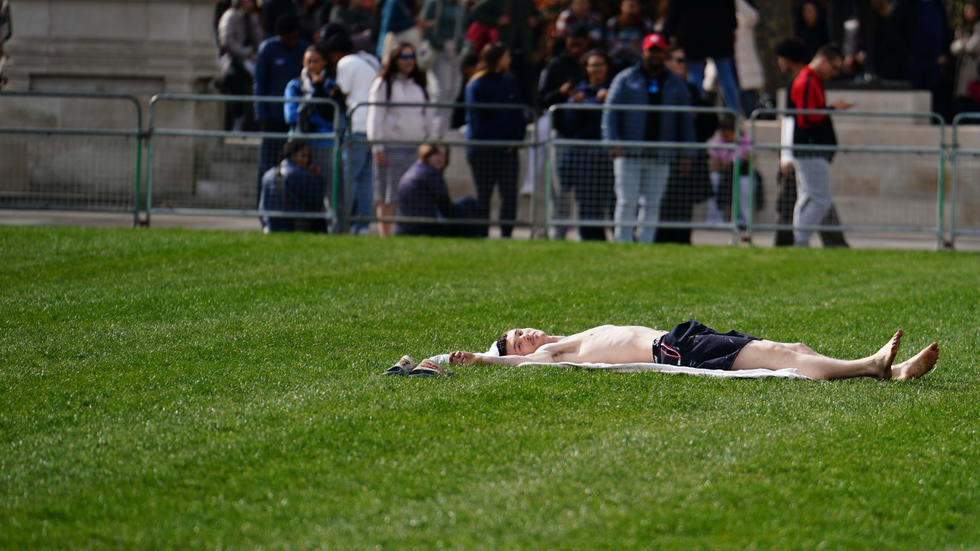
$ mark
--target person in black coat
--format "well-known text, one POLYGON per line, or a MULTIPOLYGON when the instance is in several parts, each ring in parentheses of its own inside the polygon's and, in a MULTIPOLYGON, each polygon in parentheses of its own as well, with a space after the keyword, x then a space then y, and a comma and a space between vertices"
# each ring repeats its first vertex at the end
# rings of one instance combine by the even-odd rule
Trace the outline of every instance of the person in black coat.
MULTIPOLYGON (((712 193, 707 167, 708 157, 706 149, 699 149, 692 163, 693 169, 682 175, 676 162, 671 168, 671 174, 661 204, 660 219, 664 221, 677 222, 691 222, 693 206, 708 199, 712 193)), ((693 115, 696 141, 704 144, 718 129, 718 119, 716 113, 700 113, 693 115)), ((684 228, 660 228, 655 239, 655 243, 668 243, 691 244, 691 230, 684 228)), ((666 65, 673 72, 683 78, 687 77, 687 58, 682 48, 672 48, 668 53, 666 65)), ((692 107, 711 107, 699 94, 695 85, 687 80, 692 107)))
MULTIPOLYGON (((605 219, 605 211, 611 214, 615 203, 613 167, 606 148, 573 146, 562 148, 559 158, 558 170, 563 188, 574 189, 580 219, 593 221, 605 219)), ((611 82, 612 64, 609 56, 595 49, 581 58, 588 76, 572 89, 567 103, 585 105, 603 105, 611 82)), ((600 141, 602 137, 601 127, 602 111, 565 110, 555 113, 556 125, 560 119, 563 133, 570 139, 600 141)), ((584 241, 592 240, 606 241, 605 228, 598 226, 579 226, 579 237, 584 241)))
POLYGON ((726 107, 741 113, 737 76, 735 71, 734 45, 737 26, 735 3, 731 0, 685 0, 671 2, 668 18, 665 24, 664 33, 672 44, 684 49, 687 55, 688 71, 688 80, 697 86, 701 96, 705 95, 702 85, 706 58, 712 58, 718 71, 718 81, 726 107))
POLYGON ((582 25, 576 25, 566 34, 564 51, 550 62, 541 74, 538 93, 540 110, 544 113, 553 105, 566 102, 571 95, 572 89, 582 81, 585 77, 581 66, 583 54, 588 50, 590 43, 588 28, 582 25))
POLYGON ((891 55, 882 76, 895 79, 909 81, 911 89, 932 90, 939 78, 940 69, 950 57, 949 47, 953 40, 953 35, 946 18, 946 10, 942 0, 897 0, 888 19, 885 50, 891 55))

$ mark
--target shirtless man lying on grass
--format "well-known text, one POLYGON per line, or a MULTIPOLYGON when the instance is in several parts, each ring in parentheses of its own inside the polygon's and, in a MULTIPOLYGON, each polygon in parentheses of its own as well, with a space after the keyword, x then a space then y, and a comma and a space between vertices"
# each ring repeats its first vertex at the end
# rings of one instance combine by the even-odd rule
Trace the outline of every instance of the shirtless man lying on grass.
POLYGON ((639 326, 622 326, 604 325, 569 336, 550 336, 537 329, 513 329, 503 333, 488 353, 480 354, 458 351, 449 354, 450 363, 469 364, 480 362, 491 364, 516 365, 527 362, 540 363, 605 363, 609 364, 654 363, 708 369, 727 370, 778 369, 795 368, 799 374, 815 379, 840 379, 858 377, 904 380, 919 378, 932 369, 939 357, 939 346, 933 343, 905 362, 893 366, 903 333, 900 329, 876 354, 857 360, 840 360, 818 354, 802 343, 780 343, 733 331, 722 334, 693 320, 678 325, 670 332, 639 326))

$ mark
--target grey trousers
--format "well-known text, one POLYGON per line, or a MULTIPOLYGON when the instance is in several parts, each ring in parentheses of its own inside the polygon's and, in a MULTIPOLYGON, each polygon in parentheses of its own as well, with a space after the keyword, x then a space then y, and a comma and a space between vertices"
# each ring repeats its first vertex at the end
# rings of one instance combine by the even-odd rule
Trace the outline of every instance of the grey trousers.
POLYGON ((796 158, 793 163, 796 171, 797 179, 797 199, 794 209, 793 219, 794 231, 794 246, 808 246, 813 231, 794 229, 803 226, 819 226, 832 204, 832 195, 828 160, 818 157, 796 158))

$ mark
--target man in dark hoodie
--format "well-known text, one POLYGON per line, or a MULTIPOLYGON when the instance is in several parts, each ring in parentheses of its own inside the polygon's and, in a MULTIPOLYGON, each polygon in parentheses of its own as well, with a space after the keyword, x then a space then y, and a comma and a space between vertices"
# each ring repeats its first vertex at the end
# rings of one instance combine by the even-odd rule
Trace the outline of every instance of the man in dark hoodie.
POLYGON ((576 25, 566 34, 564 51, 550 62, 541 74, 538 96, 541 110, 545 112, 553 105, 566 102, 570 96, 573 88, 585 78, 581 65, 581 57, 590 47, 589 29, 583 25, 576 25))

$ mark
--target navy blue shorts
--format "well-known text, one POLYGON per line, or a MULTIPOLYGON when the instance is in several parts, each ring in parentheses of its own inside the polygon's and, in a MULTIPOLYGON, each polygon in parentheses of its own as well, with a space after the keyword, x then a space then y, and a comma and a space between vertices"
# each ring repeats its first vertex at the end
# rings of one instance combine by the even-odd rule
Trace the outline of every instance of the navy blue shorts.
POLYGON ((763 339, 746 334, 732 331, 722 334, 694 320, 679 324, 664 336, 653 342, 653 355, 656 362, 662 364, 705 369, 730 370, 741 349, 749 342, 763 339))

